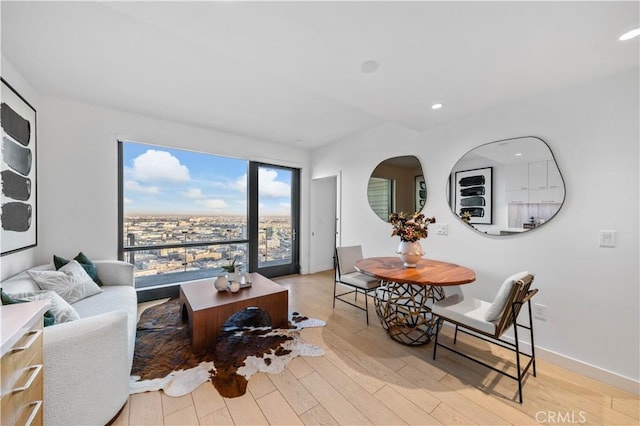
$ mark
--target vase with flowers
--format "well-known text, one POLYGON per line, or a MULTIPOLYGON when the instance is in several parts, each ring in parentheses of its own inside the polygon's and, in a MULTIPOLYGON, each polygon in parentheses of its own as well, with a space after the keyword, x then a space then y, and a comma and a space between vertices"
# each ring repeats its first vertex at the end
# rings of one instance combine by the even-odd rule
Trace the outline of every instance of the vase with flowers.
POLYGON ((437 222, 435 217, 428 218, 422 213, 406 214, 402 212, 400 213, 393 213, 388 217, 393 229, 391 236, 399 236, 401 241, 396 252, 404 263, 404 267, 415 267, 424 254, 422 247, 419 240, 428 237, 428 224, 437 222))

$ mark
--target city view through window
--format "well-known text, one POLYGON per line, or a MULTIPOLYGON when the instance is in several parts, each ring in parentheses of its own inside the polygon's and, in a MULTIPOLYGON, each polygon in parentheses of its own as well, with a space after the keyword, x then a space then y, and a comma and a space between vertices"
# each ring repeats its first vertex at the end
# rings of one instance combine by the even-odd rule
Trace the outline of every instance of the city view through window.
MULTIPOLYGON (((247 183, 248 161, 170 148, 127 142, 122 142, 122 247, 124 259, 134 264, 137 288, 174 282, 177 274, 193 279, 222 274, 221 267, 235 261, 247 268, 249 252, 247 209, 248 192, 247 183)), ((257 237, 259 266, 290 262, 293 242, 291 226, 291 175, 284 169, 261 167, 258 174, 259 208, 257 237)))

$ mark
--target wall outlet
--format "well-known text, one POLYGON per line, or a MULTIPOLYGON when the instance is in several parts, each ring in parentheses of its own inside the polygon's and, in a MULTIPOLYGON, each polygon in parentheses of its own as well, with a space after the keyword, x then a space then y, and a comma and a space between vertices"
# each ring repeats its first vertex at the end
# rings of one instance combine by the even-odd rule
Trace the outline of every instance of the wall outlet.
POLYGON ((448 225, 446 224, 436 224, 436 231, 437 235, 448 235, 448 225))
POLYGON ((546 321, 546 310, 547 306, 546 305, 538 304, 533 304, 533 314, 534 318, 541 320, 546 321))

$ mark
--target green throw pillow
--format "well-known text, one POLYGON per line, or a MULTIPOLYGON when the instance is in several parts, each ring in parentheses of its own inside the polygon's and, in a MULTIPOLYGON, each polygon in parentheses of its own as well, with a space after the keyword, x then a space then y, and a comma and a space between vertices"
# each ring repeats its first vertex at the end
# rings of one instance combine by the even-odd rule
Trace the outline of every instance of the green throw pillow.
MULTIPOLYGON (((2 301, 2 305, 8 305, 28 302, 27 300, 23 300, 14 298, 0 289, 0 296, 2 301)), ((52 312, 48 310, 44 315, 44 326, 46 327, 55 324, 55 318, 52 312)))
MULTIPOLYGON (((81 251, 73 260, 77 261, 97 285, 102 286, 103 284, 98 276, 97 269, 94 263, 81 251)), ((53 258, 53 262, 56 270, 58 270, 65 265, 70 262, 70 260, 54 255, 53 258)))

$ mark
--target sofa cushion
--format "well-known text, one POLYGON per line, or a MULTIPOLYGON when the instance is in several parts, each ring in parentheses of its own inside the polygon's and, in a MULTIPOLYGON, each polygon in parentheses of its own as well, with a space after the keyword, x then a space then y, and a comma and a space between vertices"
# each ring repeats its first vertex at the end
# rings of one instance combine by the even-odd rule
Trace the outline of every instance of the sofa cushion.
POLYGON ((38 285, 42 290, 53 290, 69 303, 73 303, 82 299, 96 294, 102 292, 101 288, 96 284, 77 261, 72 260, 57 271, 37 271, 31 270, 27 271, 30 276, 38 285))
POLYGON ((495 321, 501 317, 514 284, 528 275, 530 272, 524 271, 515 274, 507 278, 503 283, 494 299, 486 311, 484 319, 487 321, 495 321))
POLYGON ((56 324, 80 319, 80 317, 74 308, 59 295, 56 292, 48 290, 41 290, 35 292, 17 293, 9 294, 13 298, 27 301, 44 300, 48 300, 51 302, 49 310, 53 315, 56 324))
MULTIPOLYGON (((98 276, 97 268, 91 260, 81 251, 73 260, 77 261, 97 285, 102 286, 103 284, 98 276)), ((56 270, 60 270, 64 266, 70 262, 70 260, 60 257, 56 255, 53 255, 53 262, 56 270)))
MULTIPOLYGON (((13 276, 2 282, 2 287, 7 294, 23 292, 32 292, 41 290, 34 280, 29 275, 26 270, 13 276)), ((41 271, 55 271, 54 267, 51 263, 50 265, 44 265, 32 268, 30 270, 41 271)))

